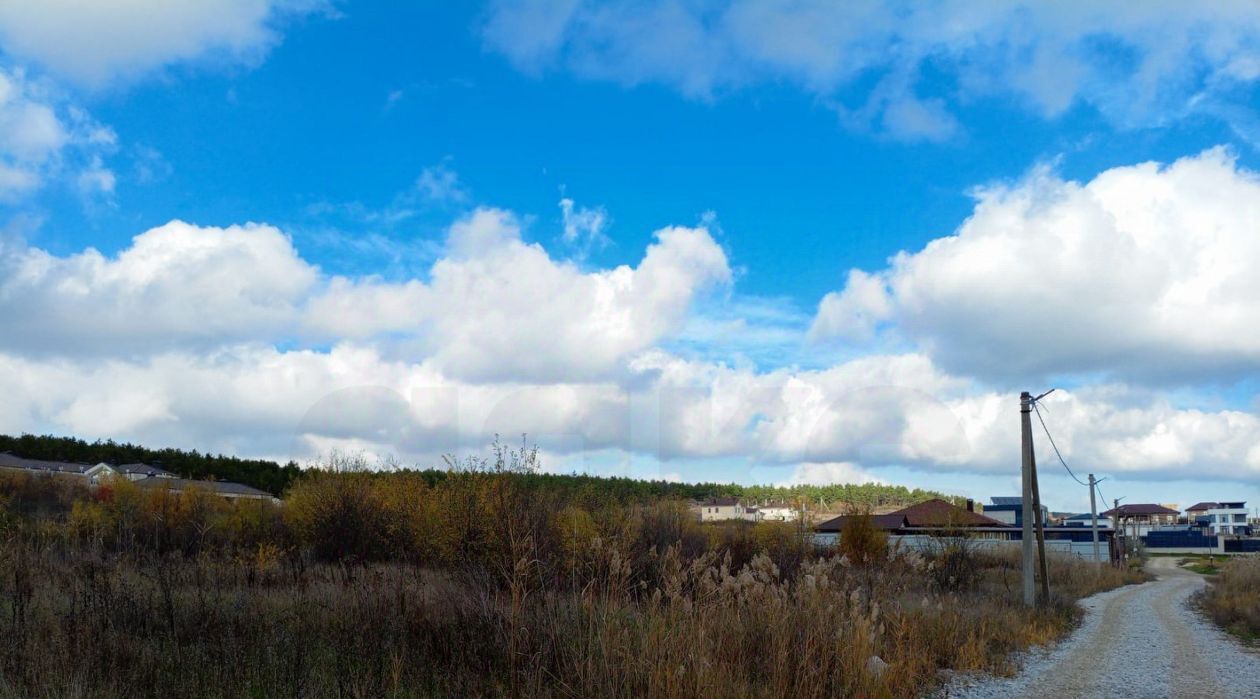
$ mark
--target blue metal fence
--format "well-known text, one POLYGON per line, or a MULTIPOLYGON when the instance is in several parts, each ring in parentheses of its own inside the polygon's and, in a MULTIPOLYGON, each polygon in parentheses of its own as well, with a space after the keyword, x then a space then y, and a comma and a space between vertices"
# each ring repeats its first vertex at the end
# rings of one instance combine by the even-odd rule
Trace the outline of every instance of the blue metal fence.
POLYGON ((1194 529, 1186 530, 1153 530, 1141 538, 1148 549, 1170 548, 1216 548, 1218 543, 1216 535, 1204 535, 1201 530, 1194 529))

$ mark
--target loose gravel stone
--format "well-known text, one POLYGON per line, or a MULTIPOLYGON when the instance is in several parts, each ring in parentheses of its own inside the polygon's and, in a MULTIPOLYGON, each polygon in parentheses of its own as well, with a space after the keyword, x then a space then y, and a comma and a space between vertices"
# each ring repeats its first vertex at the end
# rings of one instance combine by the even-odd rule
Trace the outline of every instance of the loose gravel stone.
POLYGON ((1202 576, 1177 567, 1173 558, 1153 559, 1149 569, 1159 577, 1156 581, 1101 593, 1080 602, 1086 611, 1081 627, 1067 640, 1055 647, 1025 653, 1022 671, 1013 678, 958 677, 937 695, 956 699, 992 699, 1014 697, 1054 697, 1058 698, 1131 697, 1179 699, 1227 696, 1260 698, 1260 654, 1244 647, 1189 607, 1189 598, 1206 584, 1202 576))

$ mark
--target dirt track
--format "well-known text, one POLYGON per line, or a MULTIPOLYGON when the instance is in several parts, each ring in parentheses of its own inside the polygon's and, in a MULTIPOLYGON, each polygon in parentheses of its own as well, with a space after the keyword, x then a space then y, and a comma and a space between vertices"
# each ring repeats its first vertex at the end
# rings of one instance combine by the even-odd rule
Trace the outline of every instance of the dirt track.
POLYGON ((1087 612, 1081 628, 1056 648, 1029 656, 1022 671, 1017 677, 989 679, 965 686, 957 684, 943 694, 948 697, 1134 697, 1171 698, 1235 696, 1260 697, 1260 655, 1243 647, 1186 606, 1188 598, 1205 584, 1204 577, 1177 567, 1174 558, 1158 558, 1151 561, 1149 570, 1158 576, 1157 581, 1107 592, 1082 601, 1087 612))

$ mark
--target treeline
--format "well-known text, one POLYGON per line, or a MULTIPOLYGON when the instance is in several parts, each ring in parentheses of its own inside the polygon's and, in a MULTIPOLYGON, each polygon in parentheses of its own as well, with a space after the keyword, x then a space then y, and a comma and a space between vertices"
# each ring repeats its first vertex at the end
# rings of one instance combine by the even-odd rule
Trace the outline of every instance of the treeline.
POLYGON ((245 484, 281 496, 303 471, 293 460, 282 466, 272 461, 241 458, 168 448, 155 450, 129 443, 121 443, 110 440, 90 442, 70 437, 24 434, 19 436, 0 435, 0 452, 10 452, 22 458, 92 464, 103 462, 118 465, 132 463, 143 463, 161 468, 184 478, 229 481, 245 484))
POLYGON ((638 491, 614 492, 599 487, 571 488, 574 479, 537 475, 537 450, 529 448, 512 449, 495 442, 490 458, 471 457, 443 472, 407 470, 386 471, 366 469, 360 458, 308 470, 288 489, 283 505, 257 500, 229 500, 197 488, 180 492, 144 487, 121 477, 90 488, 78 479, 0 470, 0 537, 53 542, 59 550, 130 556, 277 557, 299 567, 308 563, 399 563, 439 570, 473 572, 504 585, 520 583, 516 564, 529 560, 528 583, 536 589, 568 582, 585 586, 609 554, 655 569, 649 561, 674 544, 690 557, 715 547, 731 554, 733 565, 743 565, 759 550, 773 550, 776 564, 793 571, 810 549, 799 524, 732 522, 730 526, 702 526, 683 499, 668 497, 637 499, 638 491))
MULTIPOLYGON (((760 485, 748 486, 731 483, 691 483, 571 474, 549 474, 536 472, 513 474, 527 490, 543 490, 561 495, 564 499, 592 503, 642 503, 657 499, 702 500, 713 497, 737 497, 752 503, 785 502, 827 509, 839 504, 868 507, 904 506, 934 498, 947 499, 961 505, 963 499, 917 488, 872 483, 856 484, 777 486, 760 485)), ((293 460, 282 466, 272 461, 241 458, 167 448, 157 450, 111 440, 91 442, 76 438, 25 434, 19 437, 0 435, 0 452, 7 451, 24 458, 72 462, 124 464, 141 462, 159 467, 185 478, 222 480, 243 483, 282 497, 306 471, 293 460)), ((363 459, 341 456, 333 461, 352 464, 354 469, 412 473, 432 488, 450 476, 449 468, 410 469, 390 464, 369 464, 363 459)))
MULTIPOLYGON (((826 509, 839 504, 874 507, 887 506, 905 506, 939 497, 962 505, 966 499, 921 489, 873 483, 854 484, 778 486, 760 485, 747 486, 731 483, 684 483, 670 481, 568 474, 525 473, 515 475, 527 489, 543 490, 564 494, 566 498, 592 503, 602 501, 626 503, 665 499, 701 501, 713 497, 735 497, 751 503, 782 502, 826 509)), ((427 469, 417 472, 430 486, 438 484, 451 473, 445 469, 427 469)))

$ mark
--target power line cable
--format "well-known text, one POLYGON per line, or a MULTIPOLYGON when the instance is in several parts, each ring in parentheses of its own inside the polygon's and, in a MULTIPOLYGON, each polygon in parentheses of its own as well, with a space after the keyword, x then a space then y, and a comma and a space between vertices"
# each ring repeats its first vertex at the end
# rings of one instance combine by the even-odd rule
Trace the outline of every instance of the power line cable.
POLYGON ((1039 408, 1036 402, 1032 404, 1045 433, 1059 461, 1071 477, 1080 485, 1089 486, 1088 482, 1083 481, 1070 469, 1061 455, 1040 412, 1039 408))

